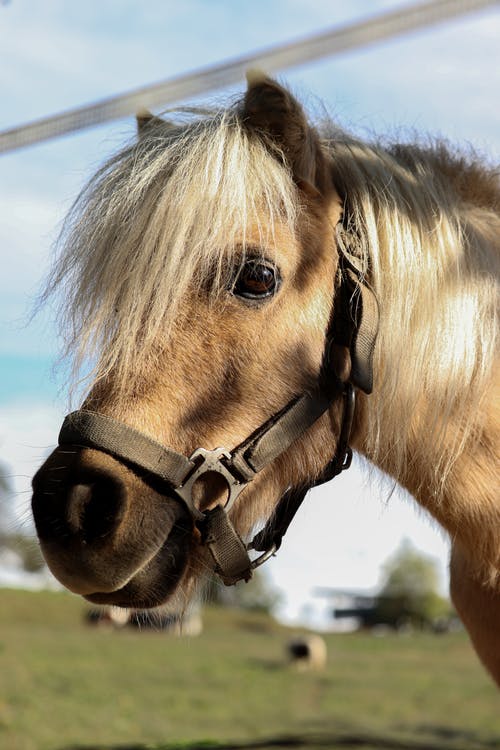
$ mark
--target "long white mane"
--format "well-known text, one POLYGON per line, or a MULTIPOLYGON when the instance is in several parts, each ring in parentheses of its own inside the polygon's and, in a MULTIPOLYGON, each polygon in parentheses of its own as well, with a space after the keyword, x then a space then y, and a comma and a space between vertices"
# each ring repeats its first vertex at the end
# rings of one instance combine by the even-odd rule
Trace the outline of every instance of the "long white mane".
POLYGON ((488 169, 473 157, 455 155, 441 144, 431 146, 366 144, 337 133, 328 145, 334 161, 334 175, 345 202, 350 225, 346 241, 362 256, 380 303, 381 321, 375 360, 375 408, 369 409, 368 452, 379 465, 385 463, 396 477, 413 470, 408 461, 408 446, 412 444, 412 466, 434 466, 435 483, 427 490, 437 498, 452 465, 470 440, 479 439, 478 416, 495 360, 496 350, 500 249, 500 188, 497 170, 488 169), (429 441, 415 440, 412 431, 423 430, 429 441))

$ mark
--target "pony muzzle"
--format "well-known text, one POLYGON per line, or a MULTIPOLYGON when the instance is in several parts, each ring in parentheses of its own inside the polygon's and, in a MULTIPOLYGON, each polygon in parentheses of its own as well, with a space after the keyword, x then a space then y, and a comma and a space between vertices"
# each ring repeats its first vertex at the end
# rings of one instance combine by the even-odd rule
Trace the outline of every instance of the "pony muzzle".
POLYGON ((83 448, 65 446, 55 450, 34 477, 32 507, 42 551, 49 567, 57 579, 71 591, 89 598, 103 596, 111 603, 132 606, 137 600, 133 582, 140 574, 144 591, 155 588, 165 599, 176 586, 185 569, 194 523, 181 501, 168 497, 121 462, 100 451, 83 448), (110 595, 118 591, 125 592, 117 601, 110 602, 110 595))

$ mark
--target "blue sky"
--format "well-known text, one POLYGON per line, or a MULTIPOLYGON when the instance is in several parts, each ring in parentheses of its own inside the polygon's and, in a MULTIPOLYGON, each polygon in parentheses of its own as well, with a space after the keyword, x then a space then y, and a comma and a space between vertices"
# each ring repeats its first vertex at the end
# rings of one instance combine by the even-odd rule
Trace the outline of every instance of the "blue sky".
MULTIPOLYGON (((213 63, 403 5, 393 0, 253 0, 188 0, 184 2, 115 0, 69 3, 62 0, 15 0, 0 7, 0 130, 11 126, 213 63)), ((56 439, 58 423, 67 407, 63 372, 56 375, 51 371, 59 349, 52 308, 27 323, 41 280, 50 267, 51 247, 65 213, 86 178, 115 149, 133 134, 134 122, 128 119, 0 157, 0 458, 11 466, 20 519, 28 519, 29 476, 56 439)), ((498 47, 500 20, 498 9, 489 9, 426 31, 282 73, 281 78, 289 83, 311 112, 321 114, 323 106, 339 123, 369 137, 375 132, 405 138, 428 132, 471 144, 497 162, 500 155, 500 58, 498 47)), ((321 574, 299 537, 289 536, 272 575, 281 586, 292 569, 299 580, 297 557, 308 571, 303 584, 371 585, 376 582, 381 561, 396 547, 402 536, 409 536, 422 548, 444 560, 446 545, 425 520, 416 518, 408 503, 394 497, 385 509, 386 490, 368 490, 358 467, 339 489, 329 486, 315 494, 301 522, 316 530, 315 548, 324 548, 331 559, 331 574, 321 574), (328 527, 332 530, 328 537, 318 537, 328 527)), ((239 89, 207 97, 219 101, 239 89)))

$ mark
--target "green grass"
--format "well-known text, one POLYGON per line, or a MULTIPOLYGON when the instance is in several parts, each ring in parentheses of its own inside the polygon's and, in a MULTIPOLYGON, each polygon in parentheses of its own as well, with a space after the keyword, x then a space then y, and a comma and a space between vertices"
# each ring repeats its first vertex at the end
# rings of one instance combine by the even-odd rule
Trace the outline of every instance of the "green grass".
POLYGON ((88 628, 83 622, 84 602, 64 593, 32 593, 0 590, 0 749, 5 750, 161 750, 194 750, 200 748, 262 750, 273 748, 350 748, 400 750, 471 750, 500 747, 500 701, 497 691, 483 672, 464 634, 372 637, 368 635, 327 636, 329 659, 327 669, 320 673, 297 673, 286 667, 283 648, 290 633, 264 617, 226 610, 208 610, 205 614, 205 630, 201 638, 181 639, 160 632, 108 631, 88 628))

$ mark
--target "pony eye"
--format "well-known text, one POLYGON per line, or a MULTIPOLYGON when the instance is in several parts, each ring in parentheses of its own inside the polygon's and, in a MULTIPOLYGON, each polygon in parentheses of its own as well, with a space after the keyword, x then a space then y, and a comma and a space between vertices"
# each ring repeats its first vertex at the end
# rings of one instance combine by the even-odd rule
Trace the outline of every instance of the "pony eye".
POLYGON ((253 259, 245 262, 238 274, 232 288, 232 293, 237 296, 246 299, 258 300, 274 295, 278 288, 280 279, 278 269, 270 262, 253 259))

